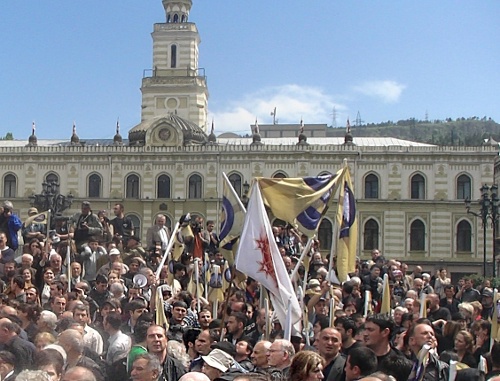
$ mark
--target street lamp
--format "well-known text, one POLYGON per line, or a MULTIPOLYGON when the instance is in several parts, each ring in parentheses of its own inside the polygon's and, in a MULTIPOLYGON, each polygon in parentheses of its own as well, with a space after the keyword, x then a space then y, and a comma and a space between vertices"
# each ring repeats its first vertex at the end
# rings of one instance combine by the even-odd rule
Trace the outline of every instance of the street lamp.
POLYGON ((241 200, 246 209, 247 206, 249 201, 248 195, 250 187, 249 183, 246 180, 243 185, 241 200))
POLYGON ((471 214, 481 219, 483 230, 483 276, 486 277, 487 257, 487 251, 486 246, 487 240, 486 233, 488 224, 488 220, 491 220, 491 226, 493 230, 493 253, 492 257, 493 261, 493 277, 496 277, 496 229, 499 216, 498 209, 499 204, 498 191, 498 186, 494 184, 490 187, 485 184, 480 188, 481 192, 481 197, 479 200, 480 210, 476 212, 470 210, 471 206, 471 201, 469 197, 465 201, 465 206, 468 214, 471 214))
POLYGON ((73 196, 71 193, 66 196, 60 194, 59 189, 59 184, 55 181, 48 182, 42 182, 42 192, 39 194, 34 194, 29 197, 31 206, 37 207, 39 211, 50 211, 51 214, 54 215, 61 213, 70 207, 73 201, 73 196))

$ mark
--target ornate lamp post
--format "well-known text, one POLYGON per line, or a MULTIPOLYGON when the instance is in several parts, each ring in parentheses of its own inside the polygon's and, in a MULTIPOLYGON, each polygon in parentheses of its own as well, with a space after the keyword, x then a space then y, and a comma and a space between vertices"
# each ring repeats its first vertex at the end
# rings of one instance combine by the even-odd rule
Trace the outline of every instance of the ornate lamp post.
POLYGON ((487 239, 486 233, 489 219, 491 222, 491 226, 493 230, 493 253, 492 257, 493 261, 493 277, 496 277, 496 231, 499 215, 498 206, 499 208, 498 186, 494 184, 490 187, 485 184, 480 188, 481 192, 481 197, 479 200, 480 210, 476 212, 470 210, 471 206, 471 201, 469 197, 465 201, 466 210, 468 214, 471 214, 481 219, 483 230, 483 276, 486 276, 487 260, 487 251, 486 247, 487 239))
POLYGON ((30 198, 30 204, 35 207, 37 207, 40 212, 45 211, 50 211, 51 214, 54 215, 62 212, 70 207, 73 201, 73 196, 71 193, 66 196, 60 194, 59 189, 59 183, 53 181, 49 182, 42 182, 42 192, 39 194, 34 194, 28 198, 30 198))
POLYGON ((250 187, 249 183, 246 181, 245 181, 242 187, 242 193, 241 200, 246 209, 247 206, 249 201, 248 195, 250 187))

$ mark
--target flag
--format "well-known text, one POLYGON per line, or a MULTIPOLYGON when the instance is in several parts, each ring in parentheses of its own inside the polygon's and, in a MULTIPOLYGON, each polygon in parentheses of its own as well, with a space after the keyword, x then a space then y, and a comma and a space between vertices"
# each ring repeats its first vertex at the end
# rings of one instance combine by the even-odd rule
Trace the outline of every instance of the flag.
POLYGON ((326 213, 331 197, 336 191, 339 177, 343 170, 341 170, 334 175, 326 175, 314 177, 294 178, 256 178, 259 184, 265 204, 270 208, 274 216, 298 227, 300 231, 310 237, 314 235, 324 214, 326 213))
POLYGON ((156 314, 155 319, 156 325, 158 325, 164 327, 167 332, 169 328, 169 326, 168 321, 166 317, 165 312, 162 294, 162 286, 161 286, 156 289, 155 301, 156 309, 156 314))
POLYGON ((234 256, 233 251, 237 240, 241 233, 243 226, 246 211, 225 173, 222 173, 223 177, 222 213, 221 218, 221 226, 219 236, 221 252, 228 261, 232 265, 234 261, 234 256))
POLYGON ((385 274, 384 277, 383 283, 382 300, 381 304, 380 313, 385 314, 391 314, 391 299, 388 274, 385 274))
POLYGON ((491 320, 490 344, 490 351, 493 346, 493 344, 499 339, 498 330, 498 291, 495 287, 493 294, 493 314, 491 320))
POLYGON ((420 303, 419 318, 427 318, 427 294, 423 292, 421 292, 420 299, 420 303))
POLYGON ((272 228, 267 215, 259 188, 258 183, 254 182, 251 193, 237 254, 235 262, 236 269, 258 281, 268 290, 279 321, 285 328, 287 310, 291 309, 291 320, 293 325, 301 320, 301 309, 291 282, 275 241, 273 237, 272 228))
POLYGON ((41 224, 46 224, 48 223, 49 215, 49 211, 45 211, 34 215, 27 218, 24 223, 25 226, 29 226, 29 225, 34 223, 41 224))
POLYGON ((347 280, 348 274, 355 271, 357 249, 358 229, 358 222, 356 216, 356 205, 352 183, 348 166, 345 162, 340 181, 342 184, 339 194, 339 199, 336 218, 338 229, 338 237, 336 246, 337 260, 337 272, 339 280, 343 282, 347 280))

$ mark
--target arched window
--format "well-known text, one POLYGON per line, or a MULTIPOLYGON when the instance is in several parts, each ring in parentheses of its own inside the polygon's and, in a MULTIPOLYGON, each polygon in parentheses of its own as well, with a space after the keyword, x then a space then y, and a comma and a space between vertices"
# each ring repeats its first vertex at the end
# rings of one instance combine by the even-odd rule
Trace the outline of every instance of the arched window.
POLYGON ((240 175, 235 173, 232 173, 228 178, 233 188, 238 196, 239 197, 241 197, 242 193, 242 180, 240 175))
MULTIPOLYGON (((177 60, 177 47, 176 45, 172 45, 171 48, 171 68, 176 68, 177 60)), ((175 18, 173 19, 175 20, 175 18)), ((177 21, 173 21, 175 22, 177 21)))
POLYGON ((133 214, 132 214, 125 215, 130 218, 134 227, 134 235, 141 237, 141 221, 139 217, 137 215, 133 214))
POLYGON ((471 197, 471 180, 469 176, 465 175, 460 175, 457 180, 457 199, 470 199, 471 197))
POLYGON ((158 177, 157 184, 157 198, 171 198, 171 192, 170 177, 167 175, 161 175, 158 177))
POLYGON ((425 199, 425 180, 423 176, 419 174, 415 174, 411 179, 411 199, 425 199))
POLYGON ((181 19, 182 24, 183 23, 187 21, 187 19, 186 15, 183 15, 181 19))
POLYGON ((458 253, 459 252, 472 252, 472 229, 470 224, 467 220, 462 220, 457 226, 456 243, 458 253))
POLYGON ((17 181, 16 177, 12 174, 7 174, 4 178, 4 198, 15 198, 16 196, 17 185, 17 181))
POLYGON ((365 198, 370 199, 378 199, 379 197, 379 180, 377 176, 373 174, 370 174, 365 177, 365 198))
POLYGON ((175 14, 173 18, 173 22, 176 23, 178 23, 179 19, 179 15, 177 14, 175 14))
POLYGON ((57 174, 53 173, 48 173, 45 178, 45 182, 49 184, 51 183, 55 183, 59 184, 59 176, 57 174))
POLYGON ((97 174, 93 174, 89 176, 88 181, 88 197, 91 198, 97 198, 101 197, 101 177, 97 174))
POLYGON ((364 241, 363 250, 371 250, 379 248, 379 225, 377 221, 373 219, 369 219, 364 226, 364 231, 363 235, 364 237, 364 241))
POLYGON ((425 251, 425 241, 426 237, 425 232, 425 227, 424 223, 420 220, 416 220, 411 223, 410 229, 410 251, 425 251))
POLYGON ((320 249, 323 250, 331 250, 332 242, 332 235, 333 233, 332 228, 332 224, 328 219, 324 218, 321 222, 319 226, 318 233, 318 237, 320 244, 320 249))
POLYGON ((202 197, 202 179, 200 175, 195 174, 191 176, 190 175, 188 186, 188 198, 191 199, 201 199, 202 197))
POLYGON ((277 172, 277 173, 273 175, 273 178, 287 178, 287 175, 285 173, 281 172, 277 172))
POLYGON ((138 176, 134 174, 132 174, 126 177, 126 198, 130 198, 139 199, 140 197, 140 181, 138 176))

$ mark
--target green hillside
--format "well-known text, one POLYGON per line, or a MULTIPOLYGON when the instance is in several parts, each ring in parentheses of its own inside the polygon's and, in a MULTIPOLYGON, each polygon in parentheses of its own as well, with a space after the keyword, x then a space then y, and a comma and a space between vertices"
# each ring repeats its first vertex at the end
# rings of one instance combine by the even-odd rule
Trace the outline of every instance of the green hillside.
MULTIPOLYGON (((481 118, 475 117, 463 118, 430 121, 423 121, 412 118, 395 122, 391 121, 376 124, 374 123, 357 126, 351 126, 352 135, 355 137, 393 137, 408 140, 439 145, 454 146, 478 146, 482 144, 484 140, 492 137, 495 141, 500 141, 500 124, 489 118, 485 117, 481 118)), ((345 128, 330 128, 327 129, 327 136, 338 137, 345 135, 345 128)))

